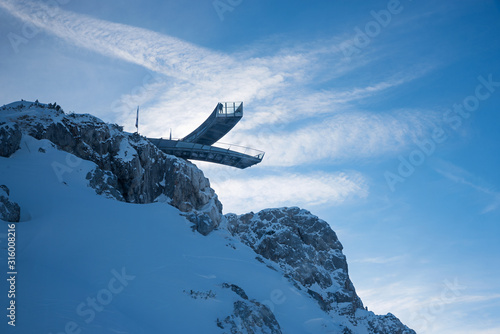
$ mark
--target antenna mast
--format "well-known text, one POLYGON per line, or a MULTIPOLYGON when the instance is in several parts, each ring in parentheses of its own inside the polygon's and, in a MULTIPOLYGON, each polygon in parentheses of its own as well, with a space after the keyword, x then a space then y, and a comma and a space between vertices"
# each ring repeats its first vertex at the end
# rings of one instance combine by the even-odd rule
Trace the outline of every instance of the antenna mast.
POLYGON ((139 105, 137 108, 136 119, 136 121, 135 126, 137 130, 136 132, 138 135, 139 130, 138 132, 139 128, 139 105))

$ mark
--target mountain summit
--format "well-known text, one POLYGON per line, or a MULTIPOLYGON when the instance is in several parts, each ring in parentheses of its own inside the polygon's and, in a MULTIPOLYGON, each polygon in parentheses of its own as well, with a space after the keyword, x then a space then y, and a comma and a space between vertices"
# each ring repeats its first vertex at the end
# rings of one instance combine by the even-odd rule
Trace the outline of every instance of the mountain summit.
MULTIPOLYGON (((305 210, 295 207, 271 209, 240 215, 222 213, 222 205, 203 172, 190 162, 164 153, 144 137, 125 132, 118 125, 108 124, 89 114, 67 114, 56 104, 21 101, 0 107, 0 220, 15 223, 17 249, 16 329, 2 321, 2 332, 35 333, 254 333, 312 333, 415 334, 392 314, 381 316, 367 310, 358 296, 348 274, 348 266, 337 236, 327 223, 305 210)), ((6 264, 6 237, 0 243, 0 260, 6 264)), ((9 291, 5 279, 0 285, 1 291, 9 291)))

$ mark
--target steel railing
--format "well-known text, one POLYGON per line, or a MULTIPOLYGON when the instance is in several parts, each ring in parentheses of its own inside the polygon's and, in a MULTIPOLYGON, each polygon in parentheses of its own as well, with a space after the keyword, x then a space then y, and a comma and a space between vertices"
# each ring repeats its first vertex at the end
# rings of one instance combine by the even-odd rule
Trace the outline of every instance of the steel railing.
POLYGON ((225 151, 229 153, 232 152, 241 154, 249 156, 257 159, 262 160, 266 152, 251 148, 239 145, 222 143, 218 143, 211 145, 205 145, 197 143, 187 142, 175 138, 171 139, 172 140, 160 138, 156 145, 160 148, 170 149, 174 150, 185 149, 199 149, 205 151, 214 152, 218 152, 225 151))
POLYGON ((243 111, 243 102, 239 101, 235 102, 219 102, 218 105, 218 110, 217 115, 218 117, 225 116, 231 116, 236 115, 234 116, 242 115, 243 111))

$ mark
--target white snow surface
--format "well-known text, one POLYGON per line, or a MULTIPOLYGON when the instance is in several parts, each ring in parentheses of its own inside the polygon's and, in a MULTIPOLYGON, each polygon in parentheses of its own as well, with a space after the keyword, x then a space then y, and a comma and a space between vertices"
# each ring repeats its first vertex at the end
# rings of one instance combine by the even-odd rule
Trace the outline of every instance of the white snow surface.
POLYGON ((136 155, 137 155, 137 151, 131 146, 128 140, 129 139, 123 138, 120 143, 120 150, 117 156, 115 157, 122 160, 125 162, 129 162, 133 160, 135 154, 136 155))

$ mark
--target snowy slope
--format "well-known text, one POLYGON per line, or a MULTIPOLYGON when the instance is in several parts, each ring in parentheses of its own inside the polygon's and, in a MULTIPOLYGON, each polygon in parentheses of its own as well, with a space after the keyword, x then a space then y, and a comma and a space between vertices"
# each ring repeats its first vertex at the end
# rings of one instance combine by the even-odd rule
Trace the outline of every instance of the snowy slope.
MULTIPOLYGON (((5 314, 0 324, 0 333, 219 333, 415 333, 400 324, 394 316, 377 316, 360 308, 347 315, 323 310, 308 290, 289 278, 291 268, 283 269, 282 263, 258 256, 242 233, 235 237, 228 230, 229 223, 224 220, 219 228, 205 236, 196 231, 180 210, 164 202, 144 204, 129 203, 97 194, 87 177, 100 169, 97 164, 61 150, 48 139, 38 140, 24 133, 17 151, 9 157, 0 157, 0 184, 10 188, 10 199, 21 207, 21 220, 16 224, 17 260, 16 295, 16 327, 8 326, 5 314)), ((0 221, 0 263, 6 264, 6 241, 7 223, 0 221)), ((6 280, 0 280, 0 289, 3 297, 9 288, 6 280)), ((0 302, 5 311, 8 301, 4 296, 0 302)), ((118 149, 124 152, 132 150, 125 144, 118 149)))
MULTIPOLYGON (((182 217, 177 209, 161 203, 138 205, 120 202, 96 195, 86 184, 85 174, 96 165, 84 161, 60 183, 51 165, 54 162, 65 164, 67 154, 52 148, 49 142, 25 138, 19 151, 9 159, 1 158, 0 169, 3 183, 7 183, 11 191, 11 197, 23 208, 23 221, 17 224, 17 259, 18 263, 17 292, 18 317, 15 333, 60 333, 72 321, 85 333, 223 333, 222 329, 216 326, 216 318, 223 319, 233 313, 233 302, 242 299, 230 290, 221 288, 223 283, 235 284, 243 288, 249 297, 275 305, 275 314, 284 333, 297 333, 312 320, 317 321, 325 316, 312 300, 297 292, 280 274, 256 260, 252 250, 232 240, 227 232, 219 231, 206 237, 191 230, 189 222, 182 217), (78 314, 77 307, 108 287, 109 281, 114 277, 112 269, 120 273, 123 269, 127 275, 135 276, 121 292, 112 296, 112 301, 87 324, 89 306, 81 309, 82 317, 78 314), (204 294, 213 293, 213 298, 191 298, 190 290, 204 294), (37 152, 41 146, 47 153, 37 152)), ((2 332, 15 332, 2 321, 2 332)), ((6 252, 2 251, 1 262, 5 263, 6 252)), ((107 294, 101 292, 101 300, 106 300, 107 294)), ((8 291, 3 281, 1 291, 8 291)))

